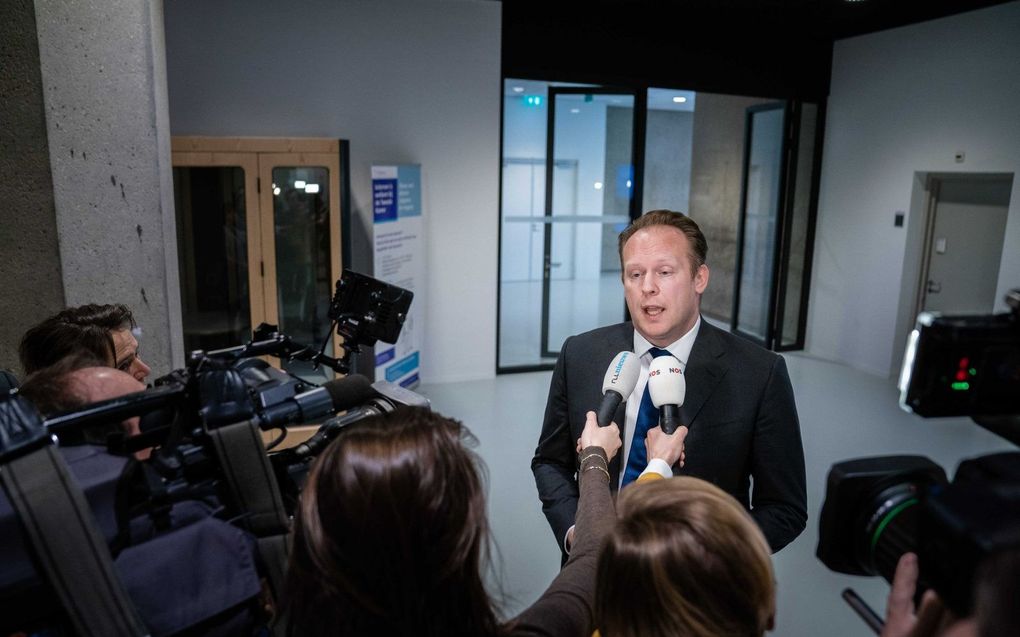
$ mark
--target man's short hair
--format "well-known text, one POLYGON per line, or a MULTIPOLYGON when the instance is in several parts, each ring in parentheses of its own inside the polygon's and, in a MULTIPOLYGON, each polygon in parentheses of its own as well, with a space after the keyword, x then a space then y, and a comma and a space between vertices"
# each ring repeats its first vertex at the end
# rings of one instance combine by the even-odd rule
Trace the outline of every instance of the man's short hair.
POLYGON ((618 246, 621 268, 623 267, 623 250, 626 243, 637 231, 657 225, 667 226, 675 228, 684 234, 688 239, 691 250, 691 263, 692 277, 702 265, 706 264, 707 250, 707 241, 698 224, 692 219, 683 213, 663 209, 650 211, 637 218, 619 235, 618 246))
POLYGON ((111 333, 117 330, 135 328, 135 323, 131 310, 122 304, 99 305, 87 304, 81 306, 68 308, 45 320, 27 331, 19 346, 19 356, 23 371, 27 375, 52 365, 73 353, 84 352, 104 362, 105 366, 114 365, 116 358, 115 348, 111 333))

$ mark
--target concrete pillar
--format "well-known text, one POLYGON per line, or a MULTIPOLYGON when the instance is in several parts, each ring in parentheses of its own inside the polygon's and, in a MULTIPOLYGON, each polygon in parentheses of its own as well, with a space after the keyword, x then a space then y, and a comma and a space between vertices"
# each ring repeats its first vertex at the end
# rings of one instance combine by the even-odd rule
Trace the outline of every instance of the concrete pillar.
POLYGON ((173 201, 162 4, 160 0, 36 0, 35 7, 44 101, 64 292, 67 305, 121 302, 131 307, 141 328, 140 352, 157 377, 184 363, 173 201))
POLYGON ((0 366, 20 373, 17 358, 17 344, 27 328, 62 308, 64 299, 41 80, 34 8, 32 0, 5 0, 0 7, 0 156, 0 229, 0 366))

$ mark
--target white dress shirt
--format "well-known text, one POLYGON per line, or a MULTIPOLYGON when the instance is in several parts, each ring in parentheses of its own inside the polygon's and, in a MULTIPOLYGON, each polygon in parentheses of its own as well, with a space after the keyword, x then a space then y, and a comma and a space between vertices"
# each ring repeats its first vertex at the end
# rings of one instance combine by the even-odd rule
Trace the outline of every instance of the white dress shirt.
MULTIPOLYGON (((650 365, 653 357, 649 350, 654 346, 635 329, 634 334, 634 352, 640 356, 641 368, 637 384, 633 393, 626 403, 626 414, 623 445, 620 452, 622 461, 620 477, 621 483, 626 469, 641 401, 647 383, 650 365)), ((681 372, 685 372, 688 359, 701 325, 700 314, 695 324, 687 333, 664 349, 680 361, 681 372)), ((663 459, 649 459, 648 466, 642 473, 653 471, 667 478, 672 477, 672 469, 663 459)))

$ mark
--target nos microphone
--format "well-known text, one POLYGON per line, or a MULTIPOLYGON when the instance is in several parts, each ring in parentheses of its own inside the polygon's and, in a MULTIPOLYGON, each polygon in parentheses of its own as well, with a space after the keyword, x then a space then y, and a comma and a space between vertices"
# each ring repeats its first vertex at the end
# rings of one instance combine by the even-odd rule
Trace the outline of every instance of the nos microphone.
POLYGON ((640 371, 640 363, 638 357, 632 352, 624 351, 617 354, 609 366, 605 375, 602 387, 603 397, 597 412, 597 421, 600 427, 608 426, 611 422, 618 406, 631 395, 636 385, 640 371))
POLYGON ((660 427, 665 433, 671 435, 682 425, 680 421, 679 408, 683 404, 686 391, 686 382, 681 370, 681 363, 673 356, 661 356, 652 361, 649 369, 648 388, 653 405, 659 408, 660 416, 660 427))

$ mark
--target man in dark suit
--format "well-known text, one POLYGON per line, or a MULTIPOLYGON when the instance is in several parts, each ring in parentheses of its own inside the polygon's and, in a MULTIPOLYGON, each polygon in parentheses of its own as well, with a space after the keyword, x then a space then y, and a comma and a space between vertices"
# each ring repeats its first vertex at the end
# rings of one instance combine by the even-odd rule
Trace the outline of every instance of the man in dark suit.
POLYGON ((686 463, 672 467, 672 474, 696 476, 718 485, 747 507, 776 552, 802 532, 807 519, 804 459, 796 407, 784 358, 713 326, 700 318, 700 300, 709 280, 706 240, 695 222, 681 213, 662 210, 644 214, 620 234, 619 246, 625 295, 632 322, 601 328, 565 340, 552 379, 541 436, 532 465, 545 514, 561 547, 569 551, 578 496, 575 473, 576 443, 585 422, 585 413, 599 405, 604 372, 619 351, 632 351, 640 356, 642 370, 634 393, 617 411, 614 419, 623 433, 624 447, 610 465, 612 488, 630 483, 647 464, 644 434, 635 435, 641 398, 645 390, 651 358, 669 353, 679 360, 686 380, 686 397, 680 411, 683 425, 674 435, 684 437, 686 463))

